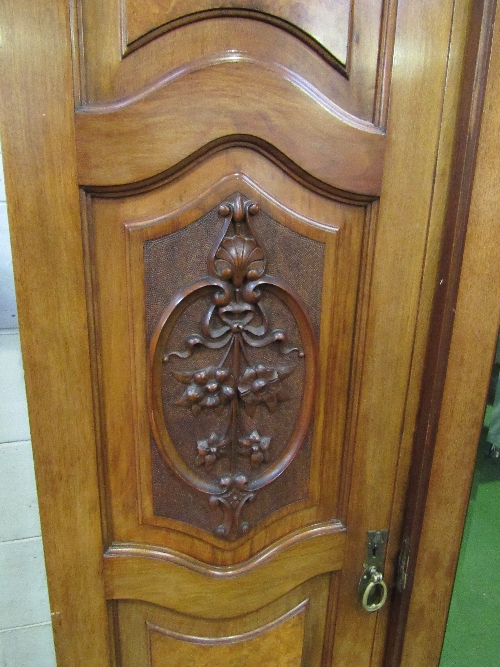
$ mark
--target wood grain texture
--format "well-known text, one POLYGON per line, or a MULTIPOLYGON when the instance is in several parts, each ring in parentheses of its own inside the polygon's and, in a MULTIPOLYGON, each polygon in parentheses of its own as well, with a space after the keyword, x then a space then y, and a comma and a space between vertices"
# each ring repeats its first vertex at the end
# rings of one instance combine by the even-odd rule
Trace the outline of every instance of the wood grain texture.
MULTIPOLYGON (((321 649, 323 641, 325 613, 330 575, 321 575, 296 588, 284 596, 252 613, 243 615, 230 619, 202 619, 178 613, 152 605, 131 601, 119 601, 118 606, 118 624, 120 636, 122 640, 122 663, 124 667, 141 667, 149 664, 151 633, 156 632, 187 638, 214 647, 236 640, 236 645, 240 644, 240 653, 233 657, 229 664, 239 664, 240 659, 252 659, 247 648, 241 645, 240 637, 265 637, 266 628, 276 631, 282 622, 299 614, 303 620, 303 630, 302 641, 295 642, 300 646, 300 667, 318 667, 321 663, 321 649)), ((267 655, 261 661, 267 664, 274 656, 278 661, 280 657, 279 652, 273 652, 269 647, 267 655)), ((220 658, 212 661, 221 665, 220 658)))
MULTIPOLYGON (((458 121, 444 125, 440 136, 433 198, 431 208, 426 260, 422 280, 421 292, 422 296, 412 357, 412 367, 408 391, 402 435, 401 454, 398 463, 398 473, 393 502, 394 507, 402 507, 412 471, 411 462, 415 431, 419 411, 422 381, 432 310, 433 301, 425 296, 433 293, 438 282, 438 272, 443 240, 443 221, 446 217, 449 189, 448 184, 456 164, 454 147, 458 133, 463 129, 458 121)), ((449 64, 443 108, 443 118, 450 118, 458 107, 461 95, 464 58, 468 58, 467 41, 471 7, 466 0, 455 4, 454 19, 450 43, 449 64)), ((388 665, 399 664, 395 639, 398 627, 404 627, 404 622, 396 592, 389 622, 389 639, 386 638, 384 624, 378 624, 377 637, 374 647, 374 656, 385 656, 388 665)), ((398 564, 399 554, 404 537, 403 528, 404 516, 399 512, 394 512, 390 528, 390 535, 387 551, 387 571, 390 579, 398 564)))
POLYGON ((451 164, 444 173, 450 184, 447 192, 440 187, 442 169, 438 169, 435 189, 436 193, 434 209, 441 199, 446 218, 442 237, 432 244, 437 249, 441 248, 433 282, 438 285, 432 307, 430 333, 424 362, 423 391, 419 407, 420 414, 415 434, 403 534, 409 543, 405 589, 396 593, 393 614, 389 643, 390 664, 399 665, 406 623, 406 616, 412 589, 413 574, 432 458, 432 451, 436 434, 451 336, 465 235, 467 224, 483 102, 493 20, 490 3, 474 3, 468 11, 459 5, 455 7, 456 24, 452 34, 450 52, 451 72, 448 78, 445 100, 444 115, 451 108, 460 108, 455 130, 450 134, 454 144, 445 139, 440 150, 439 162, 451 164), (452 74, 457 68, 462 72, 460 79, 452 74), (464 53, 468 54, 462 63, 460 56, 464 53))
POLYGON ((52 618, 58 661, 61 666, 95 667, 109 664, 107 613, 100 574, 102 554, 101 522, 96 472, 96 458, 89 362, 88 337, 76 169, 74 156, 73 108, 67 2, 18 3, 8 1, 1 3, 2 44, 0 50, 2 149, 5 171, 24 368, 28 400, 52 618))
MULTIPOLYGON (((428 311, 432 302, 432 286, 423 293, 421 289, 426 258, 433 262, 435 249, 427 246, 434 190, 436 163, 441 132, 454 120, 452 115, 441 126, 443 98, 447 79, 448 57, 453 3, 426 9, 404 2, 399 4, 388 123, 388 143, 379 215, 365 339, 360 341, 365 355, 360 381, 359 410, 351 425, 357 445, 353 455, 353 469, 347 517, 341 516, 349 527, 346 554, 346 567, 342 573, 333 665, 355 664, 361 666, 382 663, 384 644, 368 645, 362 638, 372 631, 383 637, 387 627, 387 608, 377 615, 366 616, 351 595, 361 575, 353 554, 363 551, 367 530, 390 526, 391 515, 396 525, 401 521, 401 506, 392 506, 397 482, 397 463, 409 455, 411 439, 401 440, 403 424, 410 434, 416 421, 405 422, 410 373, 415 338, 426 340, 429 319, 418 319, 418 313, 428 311), (419 124, 413 123, 415 98, 419 100, 418 108, 419 124), (409 161, 413 168, 407 172, 401 160, 409 161), (367 501, 367 487, 377 500, 367 501), (350 642, 341 643, 340 637, 350 636, 350 642), (397 220, 409 225, 398 229, 397 220), (389 313, 385 307, 389 302, 391 306, 389 313)), ((442 209, 432 222, 432 233, 440 237, 444 216, 442 209)), ((419 378, 414 375, 411 385, 412 394, 418 396, 421 388, 413 383, 419 378)), ((391 567, 386 565, 387 580, 390 585, 391 567)))
POLYGON ((301 667, 304 636, 304 605, 301 605, 283 617, 257 630, 241 635, 234 635, 230 637, 210 638, 195 637, 179 634, 156 626, 148 625, 150 646, 151 664, 156 667, 182 667, 193 660, 198 667, 208 667, 214 664, 231 664, 231 660, 242 667, 259 667, 265 661, 279 656, 280 664, 284 667, 301 667))
POLYGON ((2 106, 8 161, 21 154, 21 167, 12 168, 8 183, 14 204, 14 251, 21 278, 20 312, 29 357, 28 384, 41 470, 42 514, 51 554, 48 558, 52 595, 61 608, 58 648, 64 667, 108 665, 107 622, 115 640, 133 657, 133 636, 119 629, 127 599, 136 621, 151 603, 172 608, 156 612, 158 626, 195 637, 203 623, 218 625, 212 636, 221 637, 256 630, 293 609, 292 596, 321 579, 320 602, 307 617, 304 640, 310 664, 380 666, 388 613, 367 617, 356 599, 367 530, 400 526, 410 442, 401 432, 413 430, 415 397, 420 390, 420 351, 427 332, 436 252, 428 243, 440 237, 444 209, 435 205, 436 169, 449 164, 438 159, 456 119, 454 106, 444 115, 453 3, 400 2, 396 23, 393 2, 358 4, 353 19, 352 51, 348 59, 349 81, 290 33, 260 21, 235 17, 189 24, 146 43, 124 57, 118 2, 72 1, 76 88, 77 165, 75 161, 65 7, 45 1, 37 8, 19 8, 9 1, 2 13, 9 30, 8 84, 19 92, 2 106), (280 510, 239 541, 229 544, 208 533, 156 515, 152 496, 151 453, 146 399, 143 243, 184 229, 236 191, 259 201, 268 216, 290 230, 325 244, 324 301, 319 328, 319 404, 314 419, 309 498, 280 510), (19 58, 13 44, 26 45, 25 26, 43 25, 41 56, 32 62, 25 45, 19 58), (389 96, 391 100, 387 138, 374 124, 384 127, 389 96), (389 87, 393 37, 396 29, 393 85, 389 87), (54 24, 60 41, 52 69, 54 24), (161 624, 168 615, 177 615, 178 627, 161 624), (95 441, 102 493, 99 507, 95 441), (182 631, 178 617, 193 614, 182 631), (47 345, 46 357, 40 358, 39 341, 47 345), (241 613, 254 619, 247 631, 241 613), (103 543, 111 546, 102 562, 103 543))
POLYGON ((187 559, 171 558, 143 550, 141 555, 127 548, 112 547, 104 558, 104 576, 107 598, 141 600, 162 606, 178 612, 209 619, 230 618, 255 611, 268 604, 315 576, 342 569, 345 532, 332 532, 296 542, 262 563, 257 562, 243 568, 244 578, 239 570, 234 573, 229 569, 209 569, 201 563, 193 563, 187 559))
POLYGON ((498 240, 499 235, 498 210, 499 131, 498 98, 500 94, 500 31, 496 21, 494 32, 492 50, 473 186, 452 338, 423 526, 401 665, 415 667, 422 664, 438 665, 469 494, 489 379, 500 319, 500 284, 498 273, 500 258, 498 240))
MULTIPOLYGON (((108 471, 109 488, 114 530, 112 539, 162 545, 216 564, 237 563, 293 531, 335 516, 339 480, 342 476, 341 461, 348 396, 350 362, 361 257, 361 242, 366 223, 364 208, 328 201, 300 187, 267 160, 251 151, 236 149, 218 154, 178 180, 138 197, 118 199, 92 198, 93 219, 89 231, 93 256, 87 260, 93 271, 97 329, 99 334, 95 363, 100 370, 100 401, 102 405, 105 467, 108 471), (258 200, 270 216, 289 229, 326 245, 325 264, 322 277, 325 294, 332 295, 323 300, 319 338, 320 369, 318 393, 324 397, 327 386, 337 397, 328 411, 322 409, 323 398, 316 404, 308 500, 288 506, 262 522, 246 537, 230 548, 210 533, 158 515, 152 502, 150 433, 146 405, 146 336, 144 326, 144 303, 143 244, 149 239, 160 238, 191 225, 235 191, 258 200), (269 194, 242 173, 243 169, 270 188, 269 194), (122 361, 132 347, 134 356, 129 365, 122 361), (110 255, 116 258, 110 271, 110 255), (129 463, 136 459, 137 469, 129 463)), ((170 277, 169 285, 182 287, 187 279, 182 273, 170 277)), ((303 297, 308 298, 307 281, 301 285, 303 297)), ((202 251, 201 266, 205 266, 207 253, 202 251)), ((190 263, 186 261, 183 274, 188 275, 190 263)), ((202 495, 203 511, 210 510, 202 495)), ((198 277, 197 263, 192 279, 198 277)), ((313 266, 310 280, 316 279, 313 266)), ((293 276, 288 267, 287 280, 293 276)))
MULTIPOLYGON (((75 69, 77 95, 83 106, 97 102, 110 102, 138 91, 164 75, 206 56, 215 57, 224 50, 247 54, 270 65, 277 64, 295 72, 347 111, 368 121, 374 119, 374 105, 379 90, 388 84, 384 76, 387 64, 391 62, 394 23, 384 19, 393 0, 359 0, 354 5, 350 21, 347 66, 348 78, 333 67, 332 63, 338 68, 339 62, 328 58, 328 51, 304 33, 270 14, 262 13, 252 14, 252 10, 219 9, 211 20, 191 20, 204 17, 194 13, 168 33, 168 23, 136 40, 132 49, 127 47, 125 8, 117 2, 97 0, 73 0, 75 69)), ((298 8, 298 4, 282 3, 285 11, 300 14, 309 21, 316 21, 307 5, 298 8)), ((322 26, 328 36, 336 34, 335 26, 327 22, 322 26)), ((168 6, 162 5, 160 14, 169 13, 168 6)), ((327 12, 335 11, 329 2, 327 12)), ((146 10, 141 16, 148 17, 146 10)))
POLYGON ((301 39, 334 66, 345 70, 349 48, 351 0, 339 0, 333 4, 318 0, 305 6, 290 3, 286 0, 255 0, 250 3, 244 0, 228 0, 222 9, 216 0, 192 0, 170 3, 166 6, 157 0, 149 0, 145 3, 134 0, 122 0, 123 4, 122 13, 124 17, 123 38, 129 49, 148 40, 185 25, 198 21, 235 16, 254 19, 273 24, 301 39))
POLYGON ((207 67, 207 63, 193 63, 188 70, 175 75, 137 96, 110 107, 94 107, 76 115, 77 150, 80 182, 86 185, 103 185, 131 183, 150 178, 172 167, 207 144, 223 137, 241 134, 256 137, 277 149, 314 178, 340 190, 367 195, 379 195, 385 140, 384 135, 373 126, 348 115, 304 81, 285 69, 256 61, 243 54, 230 52, 207 67), (334 152, 324 150, 331 142, 336 147, 334 152), (292 114, 293 127, 287 122, 292 114), (264 98, 266 111, 261 113, 264 98), (259 85, 250 85, 254 79, 259 85))

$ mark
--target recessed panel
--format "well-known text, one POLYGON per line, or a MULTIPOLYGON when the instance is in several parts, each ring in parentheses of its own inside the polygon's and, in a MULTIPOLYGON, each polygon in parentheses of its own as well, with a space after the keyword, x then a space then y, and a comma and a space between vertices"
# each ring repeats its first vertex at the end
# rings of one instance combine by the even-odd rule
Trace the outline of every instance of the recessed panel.
POLYGON ((250 633, 240 636, 215 639, 196 637, 169 632, 153 626, 148 628, 150 645, 151 667, 184 667, 188 665, 195 667, 211 667, 215 665, 236 664, 240 667, 260 667, 264 664, 279 660, 280 667, 301 667, 304 629, 304 611, 299 609, 295 615, 259 632, 250 633))
POLYGON ((234 539, 274 512, 308 497, 314 393, 317 382, 317 358, 321 305, 321 279, 324 268, 325 244, 285 228, 260 210, 257 203, 236 193, 195 223, 171 235, 147 241, 144 245, 145 292, 145 316, 150 353, 153 487, 155 513, 211 530, 221 538, 234 539))
MULTIPOLYGON (((286 594, 250 613, 242 613, 235 617, 225 613, 225 596, 215 596, 212 607, 218 610, 218 617, 208 620, 192 615, 179 614, 166 607, 131 600, 121 600, 116 603, 117 613, 117 625, 121 646, 121 664, 126 667, 211 667, 216 665, 246 667, 319 667, 321 660, 328 592, 331 579, 330 575, 323 575, 306 581, 286 594)), ((245 575, 235 587, 231 597, 241 597, 241 591, 245 586, 245 575)))
POLYGON ((265 158, 249 151, 236 149, 218 154, 173 181, 139 195, 91 199, 90 245, 93 257, 103 448, 110 485, 108 500, 113 518, 113 542, 156 544, 218 565, 240 562, 295 531, 307 531, 314 525, 343 519, 339 501, 340 485, 350 480, 345 453, 350 379, 360 279, 364 262, 363 237, 368 222, 365 207, 331 200, 309 192, 265 158), (242 172, 246 165, 271 192, 242 172))
POLYGON ((172 28, 190 22, 228 15, 234 15, 235 10, 240 10, 241 14, 266 21, 279 20, 285 30, 302 32, 316 41, 340 62, 345 65, 347 61, 351 0, 334 0, 330 2, 323 0, 312 0, 308 2, 290 2, 285 0, 228 0, 222 3, 215 0, 176 0, 172 2, 165 2, 161 0, 125 0, 126 4, 127 34, 129 44, 156 28, 170 24, 172 28))

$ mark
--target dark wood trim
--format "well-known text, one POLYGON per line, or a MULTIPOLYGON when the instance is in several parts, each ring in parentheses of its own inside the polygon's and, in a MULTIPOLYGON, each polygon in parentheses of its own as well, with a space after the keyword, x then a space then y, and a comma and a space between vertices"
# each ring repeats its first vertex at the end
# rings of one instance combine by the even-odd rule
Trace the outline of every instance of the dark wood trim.
MULTIPOLYGON (((197 22, 222 18, 245 18, 264 22, 277 27, 291 34, 308 46, 324 60, 344 77, 348 78, 346 65, 339 60, 324 46, 320 42, 298 26, 285 19, 258 10, 245 8, 215 8, 192 13, 167 22, 152 30, 126 45, 123 55, 125 57, 165 34, 172 31, 197 22)), ((350 51, 350 43, 347 50, 350 51)))
POLYGON ((396 591, 393 600, 385 663, 386 667, 395 667, 400 665, 422 527, 446 376, 462 263, 476 161, 492 39, 496 0, 483 0, 472 4, 464 62, 453 168, 442 240, 441 250, 422 385, 423 389, 414 441, 402 541, 409 540, 406 586, 402 592, 396 591))
POLYGON ((198 164, 219 152, 235 147, 247 148, 265 156, 298 183, 310 190, 328 198, 344 203, 363 206, 377 199, 376 195, 363 194, 341 190, 332 186, 308 173, 279 150, 264 140, 254 136, 233 134, 216 139, 207 144, 170 168, 152 177, 139 182, 108 186, 86 185, 81 186, 85 192, 103 198, 120 198, 124 196, 134 196, 163 186, 191 170, 198 164))

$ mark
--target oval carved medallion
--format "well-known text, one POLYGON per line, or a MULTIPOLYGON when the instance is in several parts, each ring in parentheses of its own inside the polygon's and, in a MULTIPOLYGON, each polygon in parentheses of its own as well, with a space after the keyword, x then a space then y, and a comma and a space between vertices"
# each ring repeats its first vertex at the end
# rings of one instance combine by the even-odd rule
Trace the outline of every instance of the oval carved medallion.
POLYGON ((149 359, 149 391, 151 427, 163 457, 179 477, 196 490, 207 495, 210 507, 222 509, 223 521, 214 529, 217 537, 234 540, 252 528, 244 518, 245 505, 253 501, 260 489, 272 483, 292 462, 305 440, 312 419, 316 378, 316 345, 313 329, 301 298, 281 278, 268 274, 266 253, 252 227, 252 218, 260 212, 257 204, 237 194, 219 206, 218 213, 225 220, 207 259, 207 274, 175 294, 163 312, 151 340, 149 359), (189 456, 177 445, 179 439, 193 432, 189 456), (290 330, 272 325, 276 313, 281 313, 290 330))

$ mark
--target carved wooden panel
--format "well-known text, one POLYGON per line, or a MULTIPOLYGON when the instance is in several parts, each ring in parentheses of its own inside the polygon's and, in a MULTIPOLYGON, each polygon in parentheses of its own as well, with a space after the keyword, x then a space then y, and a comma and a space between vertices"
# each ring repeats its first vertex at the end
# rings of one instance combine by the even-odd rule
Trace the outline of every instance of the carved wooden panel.
MULTIPOLYGON (((196 223, 173 237, 154 239, 145 243, 146 322, 156 321, 149 308, 162 312, 150 339, 151 425, 159 450, 172 469, 187 485, 208 496, 208 504, 223 511, 224 520, 214 528, 217 536, 233 538, 249 530, 251 523, 244 518, 249 502, 255 506, 252 523, 291 503, 308 498, 310 432, 317 379, 316 364, 317 344, 307 307, 292 284, 300 286, 302 294, 313 307, 318 335, 321 299, 320 288, 315 277, 323 271, 324 245, 286 230, 259 211, 258 205, 237 193, 196 223), (197 237, 213 234, 212 245, 205 259, 208 266, 190 283, 191 258, 185 249, 200 246, 197 237), (180 263, 185 286, 165 300, 166 293, 172 293, 171 273, 177 271, 180 263), (260 228, 276 252, 269 254, 261 243, 256 228, 260 228), (156 265, 154 256, 162 258, 163 271, 156 265), (289 473, 288 469, 302 450, 306 448, 289 473), (290 275, 293 284, 282 279, 282 274, 290 275), (275 276, 270 270, 273 265, 279 270, 275 276)), ((207 511, 193 515, 190 497, 178 487, 174 503, 172 489, 156 470, 155 487, 169 489, 161 509, 169 517, 169 504, 184 508, 181 519, 207 529, 207 511)))
POLYGON ((167 3, 162 0, 122 0, 125 5, 125 13, 127 41, 130 44, 154 30, 158 32, 162 27, 164 32, 197 21, 226 16, 243 16, 277 24, 283 29, 291 31, 312 45, 316 42, 337 59, 341 64, 346 65, 349 33, 349 19, 352 4, 350 0, 336 0, 329 2, 322 0, 311 0, 306 3, 289 2, 289 0, 227 0, 222 3, 216 0, 176 0, 167 3))
POLYGON ((361 332, 363 266, 370 261, 370 205, 344 203, 309 191, 267 158, 243 147, 216 153, 177 178, 140 195, 88 198, 89 251, 92 255, 100 384, 100 409, 114 541, 154 543, 218 564, 239 562, 296 531, 307 534, 315 524, 327 522, 335 533, 345 510, 342 489, 349 485, 349 402, 357 389, 353 379, 356 325, 361 332))
POLYGON ((37 322, 47 354, 40 355, 27 334, 32 395, 44 384, 33 413, 48 535, 53 604, 61 611, 55 626, 62 664, 149 666, 174 652, 228 650, 285 635, 302 646, 302 667, 381 664, 388 614, 362 616, 355 593, 368 529, 391 527, 387 573, 390 580, 421 375, 421 368, 448 187, 459 90, 462 53, 476 3, 370 0, 349 2, 233 2, 218 9, 214 3, 120 0, 9 0, 2 4, 7 78, 13 93, 4 127, 10 159, 18 153, 28 177, 8 179, 17 203, 15 248, 26 285, 21 291, 25 321, 37 322), (25 34, 36 34, 33 54, 26 47, 25 34), (342 13, 337 26, 328 25, 338 8, 342 13), (286 616, 307 600, 305 612, 286 616))

